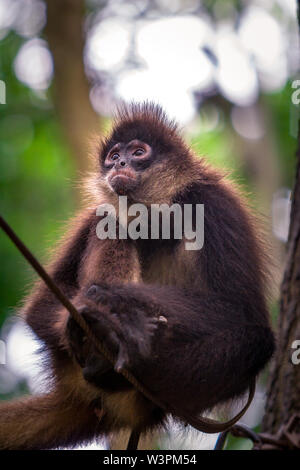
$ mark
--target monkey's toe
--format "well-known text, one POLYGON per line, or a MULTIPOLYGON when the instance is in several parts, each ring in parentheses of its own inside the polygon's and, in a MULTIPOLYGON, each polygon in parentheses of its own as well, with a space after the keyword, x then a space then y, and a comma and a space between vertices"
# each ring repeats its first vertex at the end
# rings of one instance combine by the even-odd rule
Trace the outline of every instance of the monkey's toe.
POLYGON ((109 286, 103 283, 101 284, 92 284, 89 288, 86 294, 86 297, 90 300, 91 300, 97 304, 101 304, 105 305, 109 304, 112 296, 110 290, 109 286))
POLYGON ((92 299, 97 299, 98 296, 100 292, 100 287, 98 285, 94 284, 92 284, 89 288, 87 292, 87 297, 91 298, 92 299))

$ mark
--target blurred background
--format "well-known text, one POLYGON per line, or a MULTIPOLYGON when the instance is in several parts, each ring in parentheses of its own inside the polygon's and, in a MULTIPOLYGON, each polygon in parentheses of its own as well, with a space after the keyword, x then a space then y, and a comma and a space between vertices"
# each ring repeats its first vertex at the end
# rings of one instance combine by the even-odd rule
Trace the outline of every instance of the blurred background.
MULTIPOLYGON (((81 204, 79 185, 80 178, 91 169, 91 142, 102 137, 109 128, 113 111, 120 100, 154 100, 164 107, 169 116, 177 118, 187 140, 197 152, 219 167, 227 169, 246 192, 252 205, 265 218, 269 241, 274 254, 273 287, 270 303, 274 325, 277 313, 278 288, 282 275, 289 222, 290 194, 294 179, 298 110, 291 100, 293 82, 299 69, 298 29, 296 15, 296 0, 105 0, 0 0, 0 211, 27 245, 42 262, 47 262, 49 249, 59 237, 65 222, 81 204)), ((30 268, 4 234, 0 234, 0 399, 4 400, 29 392, 35 393, 43 387, 39 356, 35 354, 39 346, 15 314, 34 277, 30 268)), ((175 449, 182 448, 211 448, 217 436, 207 438, 198 432, 182 433, 170 425, 170 432, 156 440, 154 447, 175 449)), ((243 422, 258 429, 264 404, 265 375, 260 380, 255 399, 243 422)), ((245 440, 230 438, 227 448, 248 448, 251 444, 245 440)))

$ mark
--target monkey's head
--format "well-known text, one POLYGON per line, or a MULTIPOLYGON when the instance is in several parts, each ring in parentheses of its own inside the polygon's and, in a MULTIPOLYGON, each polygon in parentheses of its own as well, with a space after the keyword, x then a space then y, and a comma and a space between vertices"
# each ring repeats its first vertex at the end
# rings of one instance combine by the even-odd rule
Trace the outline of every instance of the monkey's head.
POLYGON ((114 123, 113 130, 103 143, 100 153, 100 164, 102 181, 110 191, 118 195, 128 195, 134 200, 142 202, 154 202, 158 200, 164 200, 172 184, 172 190, 174 194, 174 183, 184 175, 187 164, 190 159, 190 152, 180 136, 175 123, 167 119, 166 115, 160 107, 151 103, 133 104, 120 109, 114 123), (155 197, 159 195, 163 193, 163 197, 155 197))
POLYGON ((133 191, 140 185, 142 172, 151 165, 151 156, 153 160, 153 152, 152 147, 142 140, 134 139, 128 142, 117 142, 108 152, 104 161, 104 170, 107 175, 107 181, 112 190, 118 194, 123 195, 133 191))

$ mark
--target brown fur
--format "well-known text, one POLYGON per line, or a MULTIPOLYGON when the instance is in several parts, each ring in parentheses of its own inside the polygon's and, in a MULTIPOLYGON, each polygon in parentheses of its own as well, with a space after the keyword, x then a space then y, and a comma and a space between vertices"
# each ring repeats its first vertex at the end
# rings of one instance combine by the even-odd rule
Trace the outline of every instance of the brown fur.
MULTIPOLYGON (((74 220, 49 269, 55 281, 78 308, 87 305, 86 319, 99 337, 159 399, 176 410, 194 415, 240 395, 268 361, 274 349, 273 336, 269 326, 265 295, 266 273, 262 240, 256 231, 255 219, 234 187, 222 175, 192 153, 182 140, 174 123, 168 121, 159 107, 147 104, 122 109, 111 133, 98 149, 99 169, 90 181, 94 203, 74 220), (104 162, 109 151, 117 142, 129 142, 137 138, 152 148, 151 160, 143 170, 138 170, 138 163, 129 163, 130 171, 135 171, 141 183, 127 193, 130 202, 180 204, 205 204, 205 241, 201 251, 185 251, 184 240, 99 240, 96 236, 96 226, 99 220, 95 213, 96 206, 102 203, 111 203, 118 209, 118 196, 107 183, 108 170, 104 162)), ((71 445, 127 427, 145 431, 164 422, 165 414, 141 395, 89 346, 54 296, 39 282, 27 300, 23 310, 27 323, 44 343, 48 355, 53 378, 49 385, 49 394, 0 405, 0 449, 38 449, 71 445), (95 409, 103 411, 99 422, 95 409)))

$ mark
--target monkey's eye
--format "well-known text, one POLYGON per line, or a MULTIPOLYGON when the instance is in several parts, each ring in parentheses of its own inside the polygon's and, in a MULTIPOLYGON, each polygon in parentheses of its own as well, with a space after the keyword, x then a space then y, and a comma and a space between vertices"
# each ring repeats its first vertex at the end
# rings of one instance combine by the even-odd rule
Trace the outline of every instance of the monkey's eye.
POLYGON ((115 154, 112 154, 110 158, 112 158, 110 159, 114 161, 117 160, 119 158, 119 154, 117 153, 113 153, 115 154))
POLYGON ((140 156, 144 154, 145 152, 145 150, 141 148, 137 149, 133 154, 133 156, 140 156))

